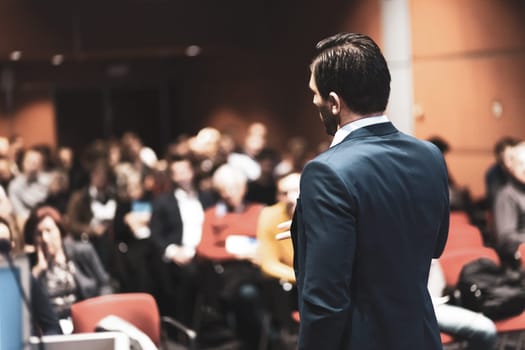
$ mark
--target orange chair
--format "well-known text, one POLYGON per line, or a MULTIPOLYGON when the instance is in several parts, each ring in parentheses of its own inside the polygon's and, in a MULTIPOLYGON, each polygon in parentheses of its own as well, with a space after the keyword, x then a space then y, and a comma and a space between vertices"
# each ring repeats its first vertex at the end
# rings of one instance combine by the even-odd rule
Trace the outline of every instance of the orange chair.
POLYGON ((454 339, 449 335, 444 333, 440 333, 441 341, 443 345, 450 344, 454 342, 454 339))
POLYGON ((450 213, 450 225, 452 226, 456 224, 470 224, 470 220, 467 213, 463 211, 454 211, 450 213))
POLYGON ((441 256, 439 260, 448 286, 455 286, 457 284, 461 270, 465 264, 480 258, 487 258, 499 264, 499 257, 493 249, 482 247, 457 250, 441 256))
POLYGON ((450 226, 447 242, 445 247, 444 254, 457 250, 462 249, 467 249, 484 247, 482 234, 479 229, 475 226, 468 224, 461 223, 463 224, 454 224, 450 226))
MULTIPOLYGON (((132 324, 150 337, 150 338, 157 347, 161 344, 161 320, 155 299, 151 295, 144 293, 124 293, 122 294, 114 294, 101 296, 92 298, 73 304, 71 308, 71 316, 73 323, 75 333, 95 332, 98 322, 107 316, 113 315, 121 318, 132 324)), ((173 326, 186 335, 193 349, 196 335, 194 331, 187 328, 178 322, 167 317, 162 317, 162 321, 167 323, 173 326)))

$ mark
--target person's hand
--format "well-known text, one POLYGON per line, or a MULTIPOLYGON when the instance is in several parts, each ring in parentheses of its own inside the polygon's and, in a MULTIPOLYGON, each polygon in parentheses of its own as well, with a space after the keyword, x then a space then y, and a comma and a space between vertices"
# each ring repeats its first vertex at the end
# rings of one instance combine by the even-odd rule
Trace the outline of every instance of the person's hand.
POLYGON ((176 264, 177 265, 182 265, 180 266, 186 265, 192 260, 193 256, 187 253, 182 246, 176 246, 172 249, 174 249, 174 253, 172 257, 171 258, 172 262, 176 264))
POLYGON ((37 262, 35 266, 33 267, 32 272, 33 275, 36 279, 44 270, 45 272, 48 268, 48 263, 43 251, 43 250, 39 243, 37 246, 37 262))
POLYGON ((102 236, 107 230, 107 226, 101 223, 98 223, 93 226, 92 230, 95 236, 102 236))
POLYGON ((192 258, 187 256, 184 254, 177 254, 172 257, 172 262, 176 264, 176 265, 183 266, 189 264, 189 263, 192 259, 192 258))
POLYGON ((151 217, 151 213, 141 212, 131 212, 127 214, 126 214, 124 218, 124 222, 133 230, 135 230, 148 225, 151 217))

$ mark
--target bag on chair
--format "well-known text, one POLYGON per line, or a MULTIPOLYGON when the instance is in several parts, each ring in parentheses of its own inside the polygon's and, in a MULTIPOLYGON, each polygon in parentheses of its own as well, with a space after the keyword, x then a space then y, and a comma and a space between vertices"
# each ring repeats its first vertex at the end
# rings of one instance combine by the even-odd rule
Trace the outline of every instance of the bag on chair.
POLYGON ((465 265, 461 271, 457 287, 460 293, 460 302, 462 306, 471 310, 482 313, 493 320, 498 320, 514 316, 520 314, 525 308, 525 292, 524 275, 522 271, 517 271, 510 272, 505 270, 489 259, 485 258, 480 258, 465 265))

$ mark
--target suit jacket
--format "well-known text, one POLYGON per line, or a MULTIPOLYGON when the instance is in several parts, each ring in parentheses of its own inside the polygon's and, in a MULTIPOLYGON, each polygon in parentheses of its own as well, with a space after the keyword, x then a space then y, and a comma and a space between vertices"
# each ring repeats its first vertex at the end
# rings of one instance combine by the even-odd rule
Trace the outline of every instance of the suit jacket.
POLYGON ((110 285, 110 278, 103 266, 94 248, 89 242, 75 241, 69 237, 64 239, 63 243, 66 256, 75 264, 75 279, 81 299, 87 299, 93 297, 112 293, 112 289, 110 285))
MULTIPOLYGON (((152 215, 150 221, 151 236, 155 243, 161 248, 163 253, 169 244, 182 245, 182 235, 183 231, 182 220, 178 203, 173 191, 172 191, 159 195, 153 202, 152 215)), ((199 199, 204 209, 212 205, 214 199, 210 192, 198 192, 199 199)))
POLYGON ((299 349, 406 350, 430 350, 441 349, 439 331, 427 287, 428 274, 432 258, 440 256, 445 244, 448 231, 449 209, 446 166, 442 155, 435 146, 401 133, 390 123, 381 123, 355 130, 340 143, 321 154, 305 166, 301 178, 301 191, 292 225, 292 236, 295 252, 294 259, 299 297, 300 325, 299 349))

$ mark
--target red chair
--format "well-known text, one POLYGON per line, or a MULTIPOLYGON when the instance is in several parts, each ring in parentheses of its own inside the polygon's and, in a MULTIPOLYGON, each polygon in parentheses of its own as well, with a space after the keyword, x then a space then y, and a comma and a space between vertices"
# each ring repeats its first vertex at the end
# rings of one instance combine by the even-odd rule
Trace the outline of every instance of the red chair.
POLYGON ((450 344, 454 342, 454 339, 449 335, 444 333, 440 333, 441 341, 443 345, 450 344))
POLYGON ((523 243, 519 245, 518 250, 519 255, 520 253, 521 264, 524 269, 525 267, 525 243, 523 243))
MULTIPOLYGON (((71 316, 73 323, 75 333, 79 333, 94 332, 99 322, 105 317, 111 315, 119 317, 132 324, 146 334, 153 342, 158 347, 161 343, 161 320, 155 299, 151 295, 144 293, 123 293, 100 296, 75 303, 71 308, 71 316)), ((196 336, 195 332, 176 321, 166 317, 162 317, 162 321, 167 323, 175 327, 187 336, 191 347, 193 347, 196 336)))
MULTIPOLYGON (((495 322, 497 333, 498 331, 498 349, 507 349, 507 343, 512 344, 512 349, 523 349, 523 344, 520 340, 520 344, 516 344, 516 340, 512 339, 515 332, 525 332, 525 311, 519 315, 506 319, 495 322)), ((519 338, 522 339, 522 336, 519 338)))
POLYGON ((450 213, 450 225, 452 226, 456 224, 470 224, 470 220, 467 213, 463 211, 454 211, 450 213))
POLYGON ((448 286, 455 286, 457 284, 461 270, 465 264, 480 258, 487 258, 499 264, 499 257, 493 249, 482 247, 477 247, 479 248, 456 250, 447 254, 443 254, 439 260, 448 286))
POLYGON ((445 247, 444 254, 457 250, 462 249, 468 249, 484 247, 482 234, 478 228, 472 225, 462 223, 464 224, 457 224, 451 225, 449 230, 447 242, 445 247))

